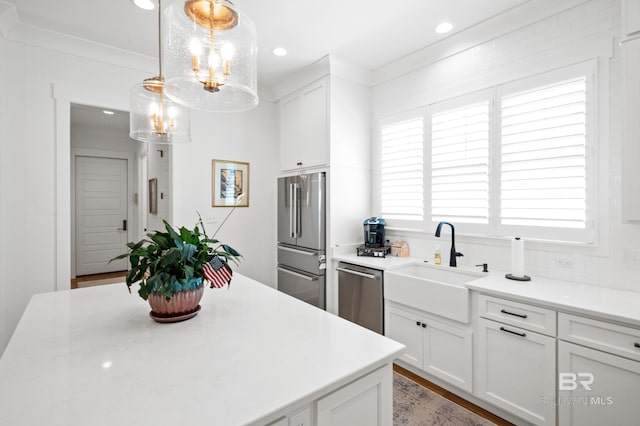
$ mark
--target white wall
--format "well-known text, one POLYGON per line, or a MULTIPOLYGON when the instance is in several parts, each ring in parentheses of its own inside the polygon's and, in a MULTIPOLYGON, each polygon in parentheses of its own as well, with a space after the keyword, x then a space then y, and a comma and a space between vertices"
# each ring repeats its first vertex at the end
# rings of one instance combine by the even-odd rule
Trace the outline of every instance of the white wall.
MULTIPOLYGON (((620 121, 621 99, 620 49, 618 45, 620 24, 620 2, 615 0, 592 0, 561 13, 436 61, 425 62, 423 67, 380 84, 373 88, 374 122, 383 117, 487 87, 591 58, 596 58, 600 100, 597 151, 599 180, 597 205, 599 240, 598 247, 527 242, 526 259, 526 272, 530 274, 640 292, 639 270, 628 260, 640 252, 640 225, 621 222, 621 125, 620 121)), ((455 246, 466 255, 458 260, 459 264, 470 265, 489 263, 490 269, 508 271, 510 263, 509 242, 505 239, 476 238, 459 236, 455 246)), ((448 259, 449 233, 440 240, 433 238, 433 228, 424 233, 388 232, 392 239, 400 238, 409 242, 412 254, 432 261, 435 244, 441 245, 445 263, 448 259)), ((374 194, 374 206, 379 199, 374 194)))
MULTIPOLYGON (((109 94, 110 105, 82 102, 96 106, 117 107, 128 104, 129 88, 153 73, 154 69, 143 71, 132 69, 127 60, 120 66, 100 60, 90 60, 74 55, 28 45, 2 37, 9 32, 0 32, 0 173, 0 353, 4 350, 25 307, 33 294, 55 290, 58 271, 56 267, 56 229, 60 210, 69 214, 70 206, 56 206, 56 189, 61 173, 56 168, 56 114, 56 101, 53 97, 53 88, 64 87, 87 98, 96 91, 109 94)), ((276 144, 275 109, 267 102, 263 102, 255 111, 233 115, 192 114, 192 131, 194 143, 177 149, 171 166, 176 180, 173 187, 173 205, 175 223, 193 225, 196 210, 221 216, 228 209, 210 209, 211 158, 218 158, 251 162, 251 207, 237 210, 219 235, 246 256, 239 271, 270 284, 274 283, 275 200, 276 144)), ((51 36, 45 39, 49 46, 55 37, 51 36)), ((99 45, 88 54, 93 55, 100 49, 99 45)))
POLYGON ((215 223, 204 223, 210 237, 232 209, 225 207, 212 207, 211 193, 212 179, 212 159, 249 162, 249 207, 237 207, 215 237, 239 251, 243 256, 241 264, 233 269, 275 288, 276 196, 276 179, 279 166, 277 109, 272 102, 261 100, 257 108, 243 113, 226 114, 192 111, 192 144, 174 146, 173 180, 174 204, 174 224, 193 228, 199 212, 203 219, 213 217, 215 223))

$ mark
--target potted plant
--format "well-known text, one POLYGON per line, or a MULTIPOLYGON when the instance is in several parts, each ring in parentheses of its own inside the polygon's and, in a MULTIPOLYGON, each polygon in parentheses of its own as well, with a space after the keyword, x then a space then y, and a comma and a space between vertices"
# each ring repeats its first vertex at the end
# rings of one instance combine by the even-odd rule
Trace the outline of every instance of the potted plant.
POLYGON ((136 243, 131 242, 127 244, 129 251, 111 260, 129 258, 130 268, 126 276, 126 283, 131 293, 131 286, 137 282, 140 286, 138 293, 142 299, 148 300, 152 310, 149 315, 158 322, 172 322, 184 320, 195 316, 200 309, 199 303, 206 283, 218 288, 230 283, 233 274, 228 262, 237 264, 241 255, 231 247, 207 236, 201 217, 192 230, 182 227, 177 230, 164 220, 165 231, 155 231, 148 233, 147 237, 136 243))

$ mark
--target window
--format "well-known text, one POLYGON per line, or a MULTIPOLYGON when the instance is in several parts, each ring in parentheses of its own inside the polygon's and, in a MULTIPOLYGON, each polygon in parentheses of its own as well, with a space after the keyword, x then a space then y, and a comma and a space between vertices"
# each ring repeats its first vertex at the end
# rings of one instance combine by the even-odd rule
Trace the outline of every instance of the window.
POLYGON ((432 220, 436 222, 444 220, 460 223, 471 223, 488 224, 489 214, 489 100, 478 102, 438 112, 434 112, 431 117, 431 208, 432 220))
POLYGON ((396 219, 401 221, 422 222, 424 218, 424 177, 423 154, 424 132, 423 115, 415 115, 391 120, 381 126, 381 178, 381 216, 387 219, 396 219))
POLYGON ((501 104, 501 224, 566 228, 585 228, 586 224, 586 77, 582 77, 501 97, 501 104))
POLYGON ((491 89, 429 106, 429 116, 431 121, 430 144, 430 217, 432 224, 446 219, 456 224, 456 228, 465 233, 507 236, 517 235, 530 238, 583 242, 593 242, 593 206, 594 195, 591 160, 591 91, 593 68, 592 63, 585 63, 499 86, 491 89))

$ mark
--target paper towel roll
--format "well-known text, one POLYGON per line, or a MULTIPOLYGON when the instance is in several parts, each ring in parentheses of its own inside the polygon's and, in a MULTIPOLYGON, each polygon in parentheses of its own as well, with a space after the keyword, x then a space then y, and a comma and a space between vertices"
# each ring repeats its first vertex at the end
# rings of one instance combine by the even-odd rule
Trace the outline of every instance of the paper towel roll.
POLYGON ((511 274, 515 277, 524 277, 524 240, 519 237, 515 237, 511 243, 511 259, 512 263, 511 268, 511 274))

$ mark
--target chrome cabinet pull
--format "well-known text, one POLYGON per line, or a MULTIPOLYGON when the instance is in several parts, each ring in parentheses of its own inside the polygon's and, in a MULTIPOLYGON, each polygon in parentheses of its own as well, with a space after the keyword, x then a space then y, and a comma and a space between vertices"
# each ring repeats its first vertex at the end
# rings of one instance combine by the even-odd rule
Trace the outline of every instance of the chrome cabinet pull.
POLYGON ((506 332, 509 333, 520 336, 521 337, 525 337, 526 335, 525 333, 521 333, 506 329, 507 328, 501 327, 500 326, 500 331, 506 332))
POLYGON ((306 275, 296 272, 286 269, 279 267, 278 266, 277 270, 303 279, 309 281, 315 281, 319 278, 315 277, 310 277, 306 275))
POLYGON ((374 279, 377 277, 374 275, 361 272, 349 269, 337 267, 336 270, 338 271, 347 273, 363 277, 370 279, 374 279))
POLYGON ((527 318, 527 315, 525 314, 519 314, 510 312, 503 309, 500 312, 504 314, 510 315, 525 319, 527 318))

